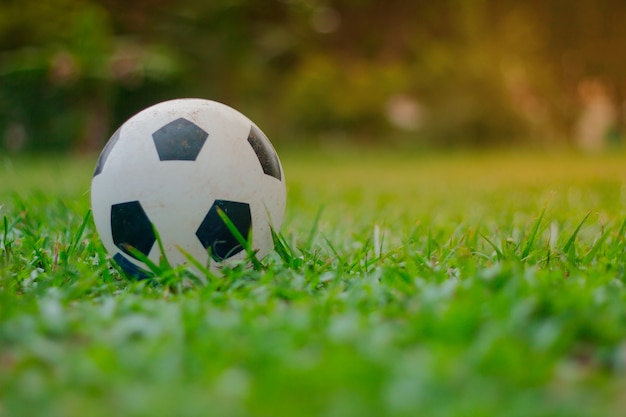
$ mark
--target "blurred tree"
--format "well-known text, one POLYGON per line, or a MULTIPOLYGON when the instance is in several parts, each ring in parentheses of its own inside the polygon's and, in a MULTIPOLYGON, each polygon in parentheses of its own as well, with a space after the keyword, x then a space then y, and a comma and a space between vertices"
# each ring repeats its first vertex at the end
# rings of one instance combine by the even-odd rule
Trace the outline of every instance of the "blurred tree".
POLYGON ((96 3, 84 0, 44 0, 0 3, 0 43, 4 49, 0 55, 0 134, 4 136, 3 145, 10 149, 75 149, 92 150, 99 149, 110 132, 112 115, 116 113, 116 104, 123 101, 115 100, 118 92, 138 87, 146 81, 156 80, 157 87, 163 87, 160 79, 170 79, 178 70, 167 48, 140 44, 115 33, 108 11, 96 3))
POLYGON ((604 127, 598 125, 596 129, 602 129, 605 138, 610 132, 623 131, 625 127, 624 114, 624 101, 626 97, 626 65, 619 52, 626 48, 626 28, 622 23, 626 18, 626 3, 616 0, 605 0, 593 2, 553 0, 548 3, 535 0, 527 5, 536 21, 541 22, 545 46, 541 52, 541 57, 552 76, 551 89, 545 94, 552 99, 551 108, 554 116, 571 136, 578 136, 579 140, 585 141, 581 131, 575 128, 597 108, 596 103, 607 102, 602 119, 607 121, 604 127), (590 95, 589 84, 594 84, 598 87, 591 90, 596 92, 590 95), (609 113, 614 113, 613 119, 609 113))
POLYGON ((442 0, 437 2, 392 0, 215 0, 208 2, 201 0, 5 0, 0 3, 0 132, 7 147, 30 141, 30 147, 98 148, 110 132, 131 114, 152 103, 172 97, 195 96, 211 98, 231 104, 261 123, 271 136, 297 141, 312 136, 339 135, 356 140, 387 140, 391 137, 434 144, 479 146, 532 140, 573 141, 578 135, 602 139, 610 132, 624 131, 625 65, 618 52, 626 47, 626 30, 621 23, 626 17, 626 5, 617 0, 584 1, 442 0))
POLYGON ((527 134, 524 124, 507 95, 503 81, 502 54, 515 40, 496 32, 502 30, 491 21, 495 12, 487 1, 467 1, 413 2, 409 4, 400 0, 376 1, 340 1, 332 6, 341 22, 335 31, 312 38, 312 49, 317 52, 302 57, 298 70, 293 77, 288 108, 297 112, 289 118, 311 129, 324 130, 327 124, 336 129, 338 124, 350 130, 357 126, 365 126, 374 137, 390 127, 383 109, 397 96, 412 98, 420 110, 418 119, 411 125, 425 133, 421 135, 411 132, 411 136, 450 145, 456 143, 479 144, 520 138, 527 134), (326 65, 320 70, 318 56, 325 57, 326 65), (314 107, 307 112, 306 105, 314 107))

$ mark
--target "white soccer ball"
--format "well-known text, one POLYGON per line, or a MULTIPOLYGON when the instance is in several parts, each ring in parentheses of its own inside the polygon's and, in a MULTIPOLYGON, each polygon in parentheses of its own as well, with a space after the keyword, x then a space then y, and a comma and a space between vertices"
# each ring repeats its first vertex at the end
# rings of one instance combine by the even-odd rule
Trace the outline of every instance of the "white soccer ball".
POLYGON ((278 232, 282 223, 286 202, 286 190, 283 170, 278 157, 269 140, 254 123, 235 109, 217 102, 201 99, 177 99, 156 104, 134 115, 113 134, 100 155, 91 184, 91 202, 94 221, 103 245, 115 261, 130 275, 141 278, 149 276, 148 267, 135 256, 137 250, 157 265, 163 255, 173 265, 189 265, 188 255, 216 272, 228 260, 246 259, 246 251, 220 215, 224 213, 244 238, 251 240, 258 259, 264 258, 273 248, 272 228, 278 232), (161 254, 155 229, 166 252, 161 254))

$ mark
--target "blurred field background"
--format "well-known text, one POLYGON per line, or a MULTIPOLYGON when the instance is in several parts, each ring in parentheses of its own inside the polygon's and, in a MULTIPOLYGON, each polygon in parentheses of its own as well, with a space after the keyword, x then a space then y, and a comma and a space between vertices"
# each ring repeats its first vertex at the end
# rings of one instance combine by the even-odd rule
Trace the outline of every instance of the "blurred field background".
POLYGON ((626 61, 620 53, 626 49, 626 5, 618 0, 585 1, 444 0, 440 1, 364 0, 153 0, 5 0, 0 3, 0 148, 11 153, 30 151, 98 151, 118 125, 139 110, 158 101, 176 97, 203 97, 227 103, 255 120, 278 146, 329 143, 427 148, 475 148, 511 146, 574 148, 596 151, 620 144, 625 128, 626 61))

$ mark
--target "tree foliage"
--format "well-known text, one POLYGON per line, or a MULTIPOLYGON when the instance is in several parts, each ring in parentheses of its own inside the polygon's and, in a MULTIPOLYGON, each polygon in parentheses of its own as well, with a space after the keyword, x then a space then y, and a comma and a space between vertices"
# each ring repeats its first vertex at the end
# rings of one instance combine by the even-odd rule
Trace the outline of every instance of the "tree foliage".
POLYGON ((317 136, 344 137, 358 141, 398 140, 441 145, 478 145, 525 142, 573 142, 583 137, 602 142, 610 133, 617 138, 623 127, 626 64, 618 53, 626 48, 626 6, 617 0, 585 1, 443 0, 439 2, 390 0, 217 0, 209 2, 198 0, 25 0, 0 2, 0 135, 4 148, 34 147, 99 148, 110 132, 134 112, 159 100, 184 96, 204 97, 226 102, 259 121, 275 140, 298 141, 317 136))

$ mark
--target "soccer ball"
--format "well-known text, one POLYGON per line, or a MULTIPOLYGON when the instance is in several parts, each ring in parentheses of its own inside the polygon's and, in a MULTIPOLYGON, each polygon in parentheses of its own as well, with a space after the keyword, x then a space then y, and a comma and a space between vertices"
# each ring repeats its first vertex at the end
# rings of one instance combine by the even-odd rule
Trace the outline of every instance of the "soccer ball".
POLYGON ((190 265, 189 256, 216 272, 228 260, 244 260, 247 255, 241 242, 241 237, 249 241, 259 260, 273 249, 272 229, 279 231, 284 216, 286 197, 284 173, 278 157, 269 140, 253 122, 235 109, 217 102, 201 99, 177 99, 156 104, 134 115, 113 134, 98 159, 91 185, 91 202, 94 221, 103 245, 118 265, 131 276, 142 278, 150 275, 140 253, 157 265, 164 255, 172 266, 190 265), (240 235, 233 233, 233 225, 240 235))

